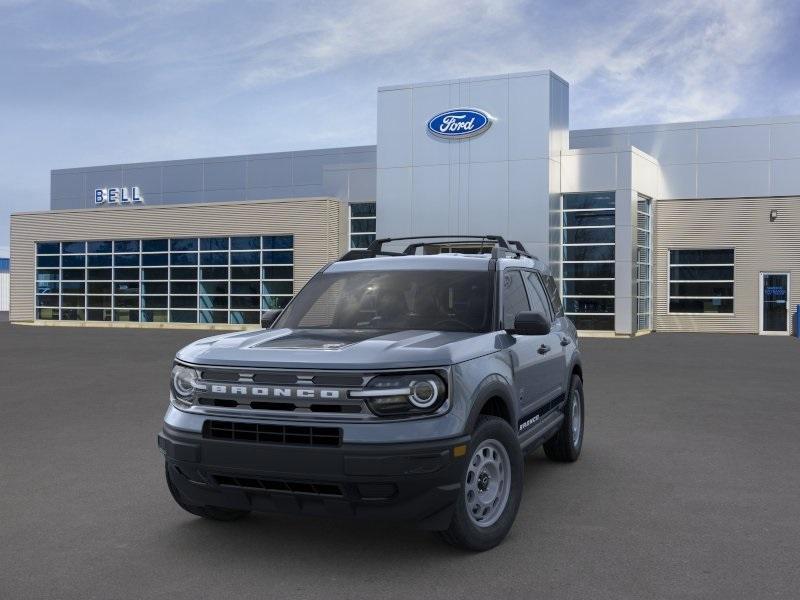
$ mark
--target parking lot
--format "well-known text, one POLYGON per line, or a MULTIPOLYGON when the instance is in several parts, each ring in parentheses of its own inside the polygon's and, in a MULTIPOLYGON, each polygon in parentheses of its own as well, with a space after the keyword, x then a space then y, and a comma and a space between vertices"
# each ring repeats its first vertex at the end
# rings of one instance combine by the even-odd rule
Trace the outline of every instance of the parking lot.
POLYGON ((505 544, 485 554, 469 554, 447 547, 431 534, 384 524, 259 515, 234 523, 206 522, 181 511, 168 494, 155 438, 165 408, 171 357, 179 347, 205 332, 13 326, 0 322, 0 598, 474 598, 797 598, 800 581, 800 346, 797 339, 705 334, 655 334, 630 340, 583 339, 587 401, 586 437, 581 460, 573 465, 550 464, 539 450, 527 459, 524 497, 515 526, 505 544))

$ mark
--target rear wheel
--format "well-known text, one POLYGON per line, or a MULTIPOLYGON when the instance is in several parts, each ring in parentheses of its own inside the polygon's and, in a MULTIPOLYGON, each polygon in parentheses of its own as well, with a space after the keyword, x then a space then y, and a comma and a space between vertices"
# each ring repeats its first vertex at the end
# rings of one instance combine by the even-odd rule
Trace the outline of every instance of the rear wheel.
POLYGON ((560 462, 573 462, 577 460, 581 453, 584 429, 584 397, 581 377, 573 374, 564 410, 564 419, 559 429, 553 437, 544 444, 544 450, 547 457, 552 460, 560 462))
POLYGON ((457 501, 451 524, 441 535, 446 542, 461 548, 474 551, 487 550, 499 544, 506 536, 514 522, 521 498, 522 490, 523 458, 515 432, 504 420, 496 417, 484 416, 477 423, 467 455, 469 459, 465 467, 462 493, 457 501))
POLYGON ((173 480, 173 475, 168 464, 165 464, 165 471, 168 488, 173 498, 178 505, 189 513, 208 519, 220 521, 232 521, 246 516, 251 511, 237 510, 220 507, 195 505, 187 501, 176 486, 173 480))

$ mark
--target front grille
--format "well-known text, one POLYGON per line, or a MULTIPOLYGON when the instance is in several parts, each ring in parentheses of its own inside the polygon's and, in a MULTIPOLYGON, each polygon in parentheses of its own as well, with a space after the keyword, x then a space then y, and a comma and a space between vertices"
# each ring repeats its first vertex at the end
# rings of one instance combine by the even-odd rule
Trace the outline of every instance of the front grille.
POLYGON ((206 438, 259 443, 316 446, 341 446, 342 429, 332 427, 320 427, 298 426, 210 420, 205 422, 202 435, 206 438))
POLYGON ((308 494, 324 496, 342 497, 344 495, 341 487, 337 484, 309 482, 298 482, 279 480, 271 480, 224 475, 213 475, 215 482, 221 486, 242 488, 251 491, 259 490, 273 493, 278 492, 296 494, 308 494))
POLYGON ((240 402, 234 399, 226 398, 212 398, 202 397, 198 399, 198 405, 225 408, 248 409, 260 411, 303 412, 349 414, 361 414, 366 412, 362 401, 353 401, 346 403, 339 402, 313 403, 307 400, 304 406, 294 402, 272 402, 262 401, 240 402))

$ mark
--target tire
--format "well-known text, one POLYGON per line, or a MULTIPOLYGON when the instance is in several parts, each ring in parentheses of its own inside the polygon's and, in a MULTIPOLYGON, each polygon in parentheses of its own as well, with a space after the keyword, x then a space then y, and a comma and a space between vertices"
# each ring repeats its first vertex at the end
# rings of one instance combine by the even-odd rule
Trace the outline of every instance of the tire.
POLYGON ((577 375, 573 375, 571 381, 564 410, 565 417, 559 430, 544 445, 545 454, 550 459, 557 462, 575 462, 580 456, 583 440, 585 420, 584 395, 581 378, 577 375))
POLYGON ((459 548, 472 551, 484 551, 496 546, 506 537, 514 522, 521 500, 523 484, 523 458, 516 433, 508 423, 498 417, 482 416, 477 422, 467 454, 468 459, 464 467, 461 492, 456 503, 452 520, 447 530, 440 532, 440 536, 448 543, 459 548), (486 500, 490 504, 481 504, 486 500))
POLYGON ((233 521, 248 515, 250 511, 230 509, 221 507, 193 505, 184 498, 172 480, 173 475, 170 470, 169 465, 165 464, 165 473, 168 487, 171 494, 176 503, 187 512, 197 516, 212 520, 221 521, 233 521))

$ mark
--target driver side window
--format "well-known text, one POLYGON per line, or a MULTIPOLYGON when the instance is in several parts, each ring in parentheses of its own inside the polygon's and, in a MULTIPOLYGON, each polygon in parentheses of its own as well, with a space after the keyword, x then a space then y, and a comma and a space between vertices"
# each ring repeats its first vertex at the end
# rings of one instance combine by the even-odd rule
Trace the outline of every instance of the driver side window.
POLYGON ((503 329, 509 329, 513 328, 516 315, 521 312, 530 310, 530 306, 522 277, 520 271, 505 271, 503 275, 503 329))

